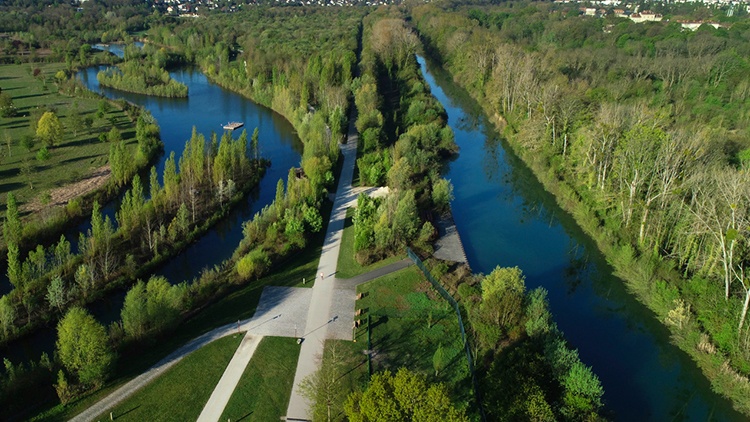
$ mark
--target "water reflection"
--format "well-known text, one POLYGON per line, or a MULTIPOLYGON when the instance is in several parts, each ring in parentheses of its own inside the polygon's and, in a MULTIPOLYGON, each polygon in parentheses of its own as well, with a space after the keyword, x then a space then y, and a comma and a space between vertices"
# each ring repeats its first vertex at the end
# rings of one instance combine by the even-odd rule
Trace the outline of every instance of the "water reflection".
POLYGON ((508 145, 487 124, 487 118, 470 119, 470 115, 481 115, 480 107, 438 70, 428 72, 421 61, 433 94, 444 104, 460 150, 460 156, 449 163, 445 176, 454 183, 455 198, 453 202, 454 217, 473 271, 487 273, 497 266, 518 266, 525 272, 528 288, 543 286, 548 290, 551 310, 557 323, 573 346, 577 348, 584 363, 591 365, 603 382, 607 410, 618 420, 745 420, 732 409, 729 402, 713 393, 708 382, 687 355, 669 343, 669 333, 647 308, 635 300, 602 257, 592 240, 579 229, 570 215, 560 209, 551 195, 543 189, 534 176, 515 155, 508 153, 508 145))

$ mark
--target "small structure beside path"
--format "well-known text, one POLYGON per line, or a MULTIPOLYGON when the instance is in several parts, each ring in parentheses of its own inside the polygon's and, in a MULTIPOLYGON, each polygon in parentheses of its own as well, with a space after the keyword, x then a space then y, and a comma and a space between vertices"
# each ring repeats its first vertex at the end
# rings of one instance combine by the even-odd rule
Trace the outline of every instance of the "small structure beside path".
POLYGON ((466 264, 468 267, 468 261, 463 244, 453 219, 452 215, 448 214, 443 216, 436 221, 439 237, 435 244, 435 248, 433 256, 439 259, 466 264))

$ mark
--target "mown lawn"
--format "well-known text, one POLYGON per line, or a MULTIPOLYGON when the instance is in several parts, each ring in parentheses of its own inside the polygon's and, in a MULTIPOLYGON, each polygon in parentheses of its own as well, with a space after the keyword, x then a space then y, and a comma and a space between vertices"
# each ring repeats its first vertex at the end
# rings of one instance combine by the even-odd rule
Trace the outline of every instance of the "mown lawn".
POLYGON ((398 261, 406 257, 403 255, 399 255, 387 258, 365 266, 360 265, 355 259, 354 244, 354 227, 352 219, 355 209, 350 207, 347 212, 337 265, 336 278, 351 278, 398 261))
POLYGON ((286 415, 288 405, 294 380, 300 347, 294 338, 270 337, 265 337, 261 342, 256 350, 219 421, 228 421, 226 420, 252 422, 278 421, 280 417, 286 415))
MULTIPOLYGON (((355 333, 356 342, 327 340, 323 362, 324 368, 334 367, 337 373, 336 398, 332 411, 332 420, 344 422, 343 404, 350 392, 365 389, 369 378, 369 368, 374 373, 388 369, 394 372, 403 367, 425 374, 429 382, 441 382, 446 384, 454 398, 460 401, 469 401, 472 395, 471 382, 456 315, 447 303, 424 278, 418 267, 410 267, 358 286, 357 291, 364 297, 357 301, 356 308, 363 310, 362 325, 355 333), (437 349, 442 346, 445 357, 437 368, 433 359, 437 349), (367 315, 370 315, 370 344, 368 345, 367 315), (371 355, 371 368, 368 367, 367 353, 371 355)), ((327 409, 319 404, 317 416, 323 417, 327 409)))
MULTIPOLYGON (((115 420, 130 421, 181 421, 196 420, 221 377, 242 339, 243 335, 235 334, 215 341, 185 357, 162 375, 111 410, 115 420)), ((99 417, 98 420, 109 420, 109 411, 99 417)))
POLYGON ((373 352, 372 365, 373 372, 389 369, 395 372, 401 366, 426 374, 431 382, 444 382, 458 397, 467 398, 471 395, 469 371, 457 318, 453 310, 425 279, 417 267, 410 267, 358 286, 357 292, 364 296, 355 307, 364 311, 364 323, 357 333, 358 342, 367 343, 367 316, 370 316, 370 348, 373 352), (444 358, 435 363, 435 354, 441 346, 444 358))
POLYGON ((99 141, 99 134, 108 132, 114 126, 120 130, 123 139, 134 149, 135 142, 135 126, 124 112, 114 107, 100 119, 95 116, 100 100, 96 98, 85 98, 71 97, 58 93, 53 76, 66 66, 62 63, 39 64, 0 65, 0 89, 12 97, 18 112, 16 117, 0 118, 0 212, 5 210, 5 194, 13 191, 20 205, 39 199, 47 192, 85 177, 108 162, 110 143, 99 141), (40 107, 54 110, 64 128, 64 136, 60 142, 49 149, 49 160, 39 161, 36 156, 43 145, 38 139, 29 151, 20 141, 26 135, 34 136, 33 121, 41 116, 40 107), (76 102, 81 117, 90 116, 94 119, 91 129, 82 128, 75 133, 69 118, 76 102), (22 175, 20 171, 24 162, 29 163, 32 170, 29 176, 22 175), (32 71, 37 66, 41 71, 38 77, 34 77, 32 71))

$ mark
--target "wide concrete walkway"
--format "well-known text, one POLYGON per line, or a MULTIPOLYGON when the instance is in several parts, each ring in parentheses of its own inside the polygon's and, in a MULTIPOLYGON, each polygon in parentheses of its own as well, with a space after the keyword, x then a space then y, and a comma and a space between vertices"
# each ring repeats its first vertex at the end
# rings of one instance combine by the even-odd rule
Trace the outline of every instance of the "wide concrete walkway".
POLYGON ((248 332, 243 339, 205 406, 202 411, 197 420, 199 422, 218 422, 238 383, 245 369, 252 357, 263 337, 254 335, 248 332))
POLYGON ((299 388, 302 381, 320 368, 325 340, 329 337, 329 333, 349 333, 347 339, 351 339, 351 329, 352 319, 336 314, 334 310, 351 307, 353 312, 355 298, 336 294, 335 284, 334 280, 347 209, 356 202, 358 192, 352 189, 351 185, 356 158, 358 137, 352 116, 349 125, 347 143, 340 146, 344 161, 318 268, 316 282, 313 288, 312 299, 309 310, 292 391, 287 413, 287 420, 311 420, 310 404, 307 399, 300 394, 299 388))

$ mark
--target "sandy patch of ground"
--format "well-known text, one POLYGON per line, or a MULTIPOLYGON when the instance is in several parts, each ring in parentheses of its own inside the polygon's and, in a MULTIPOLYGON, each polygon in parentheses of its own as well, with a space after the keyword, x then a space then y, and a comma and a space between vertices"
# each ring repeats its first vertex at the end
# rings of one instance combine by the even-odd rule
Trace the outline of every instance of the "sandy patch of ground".
POLYGON ((109 164, 98 168, 86 177, 78 182, 54 189, 50 191, 51 200, 49 204, 43 206, 39 198, 36 198, 22 208, 26 211, 36 212, 45 207, 54 207, 66 205, 68 201, 72 199, 93 191, 105 185, 111 175, 111 170, 109 164))

